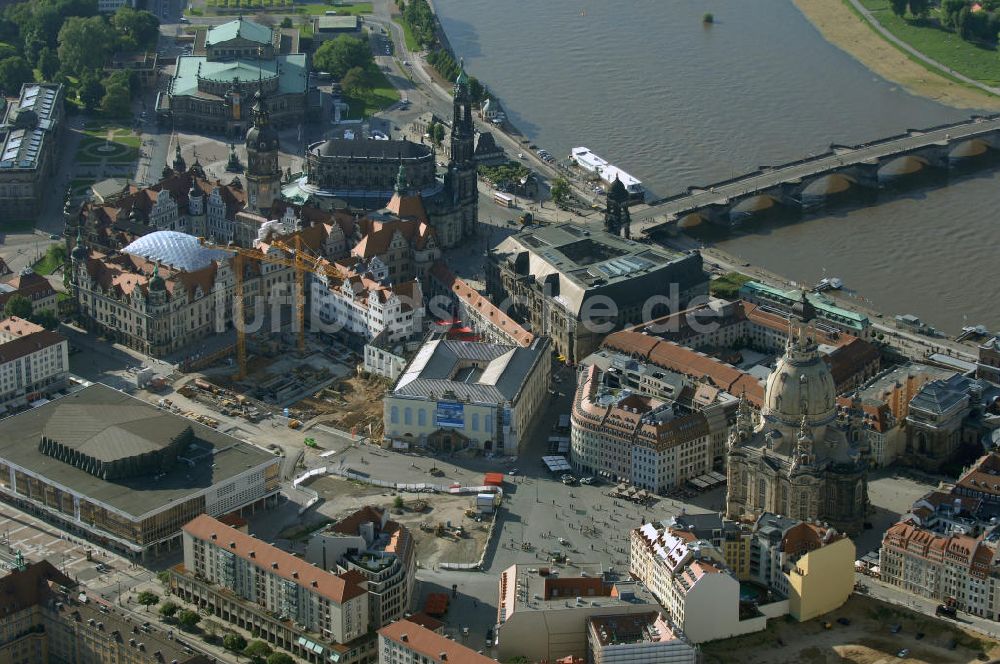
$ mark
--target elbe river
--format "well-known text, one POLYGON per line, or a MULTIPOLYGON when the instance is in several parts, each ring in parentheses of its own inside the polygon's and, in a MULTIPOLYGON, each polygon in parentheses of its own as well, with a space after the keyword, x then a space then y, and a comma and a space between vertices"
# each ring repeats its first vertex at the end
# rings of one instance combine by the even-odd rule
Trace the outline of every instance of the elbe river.
MULTIPOLYGON (((769 164, 777 164, 827 150, 830 143, 855 144, 915 129, 968 118, 972 113, 913 96, 875 74, 824 39, 789 0, 626 0, 619 2, 568 0, 433 0, 450 41, 469 69, 497 95, 514 124, 531 140, 562 159, 574 146, 586 146, 643 181, 655 198, 677 193, 689 186, 710 184, 769 164), (715 25, 702 25, 704 12, 714 12, 715 25)), ((1000 332, 1000 170, 987 169, 896 196, 882 196, 877 206, 821 212, 796 222, 756 222, 716 244, 721 248, 801 283, 814 283, 825 275, 839 277, 872 306, 889 314, 912 313, 945 332, 956 333, 963 325, 980 323, 1000 332)))

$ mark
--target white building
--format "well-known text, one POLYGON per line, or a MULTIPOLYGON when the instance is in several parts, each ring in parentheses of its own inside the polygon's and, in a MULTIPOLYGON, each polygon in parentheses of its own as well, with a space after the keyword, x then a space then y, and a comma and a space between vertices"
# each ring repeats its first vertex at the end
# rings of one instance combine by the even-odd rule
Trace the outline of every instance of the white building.
POLYGON ((381 627, 401 618, 410 611, 415 581, 416 565, 415 543, 408 529, 389 518, 388 511, 366 506, 311 537, 306 548, 305 559, 323 569, 341 572, 356 571, 366 577, 369 594, 370 623, 374 627, 381 627))
POLYGON ((547 403, 551 369, 548 338, 541 337, 526 348, 485 343, 442 340, 430 341, 421 348, 384 400, 384 435, 394 443, 428 445, 436 449, 456 450, 471 447, 493 453, 516 454, 520 440, 527 432, 537 413, 547 403))
POLYGON ((25 405, 30 401, 43 397, 63 387, 69 370, 68 357, 68 343, 65 337, 28 321, 15 317, 11 317, 0 321, 0 411, 25 405))
POLYGON ((590 617, 587 622, 588 661, 594 664, 697 664, 698 652, 669 623, 661 613, 650 612, 640 614, 601 616, 590 617))
MULTIPOLYGON (((581 473, 603 475, 613 480, 625 480, 641 488, 657 493, 682 486, 686 481, 713 470, 714 446, 710 421, 703 412, 691 412, 677 404, 629 390, 616 372, 603 371, 595 365, 588 365, 580 371, 571 413, 571 460, 575 469, 581 473)), ((724 431, 725 418, 711 421, 724 431)))
POLYGON ((326 274, 317 274, 312 281, 311 289, 313 314, 326 329, 332 332, 345 331, 371 341, 386 331, 388 343, 403 339, 421 330, 423 323, 423 294, 419 280, 413 280, 394 285, 388 283, 387 267, 375 257, 368 265, 360 264, 354 267, 339 280, 326 274))
POLYGON ((364 576, 356 571, 333 574, 206 515, 200 515, 183 528, 184 566, 171 569, 171 587, 174 593, 242 627, 258 629, 262 638, 310 662, 331 661, 352 662, 365 661, 373 654, 375 640, 369 633, 369 597, 364 576))
POLYGON ((514 565, 501 572, 498 587, 496 642, 496 657, 503 662, 520 655, 532 662, 556 660, 565 656, 584 657, 588 650, 588 620, 596 615, 608 618, 615 616, 646 615, 659 609, 654 598, 646 587, 630 578, 618 578, 614 573, 604 573, 596 565, 587 567, 584 563, 577 566, 586 576, 558 576, 548 573, 548 569, 530 568, 525 565, 514 565))
POLYGON ((378 664, 495 664, 495 660, 478 653, 450 638, 410 620, 400 620, 379 630, 378 664))

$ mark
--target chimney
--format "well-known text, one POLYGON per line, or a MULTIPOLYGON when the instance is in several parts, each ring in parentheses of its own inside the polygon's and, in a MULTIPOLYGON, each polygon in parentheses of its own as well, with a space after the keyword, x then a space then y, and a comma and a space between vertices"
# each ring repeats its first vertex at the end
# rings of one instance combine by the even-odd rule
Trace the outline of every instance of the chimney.
POLYGON ((403 633, 400 638, 401 638, 401 641, 406 642, 408 642, 408 635, 407 633, 403 633))
POLYGON ((445 652, 441 652, 439 656, 441 661, 447 661, 447 653, 445 652))

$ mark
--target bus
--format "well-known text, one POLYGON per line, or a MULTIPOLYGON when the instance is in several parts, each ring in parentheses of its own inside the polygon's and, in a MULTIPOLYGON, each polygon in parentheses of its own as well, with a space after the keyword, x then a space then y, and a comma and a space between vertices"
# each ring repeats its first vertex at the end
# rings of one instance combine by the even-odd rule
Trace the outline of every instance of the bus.
POLYGON ((513 197, 508 195, 501 192, 495 192, 494 197, 494 203, 503 207, 510 208, 514 208, 514 201, 513 197))

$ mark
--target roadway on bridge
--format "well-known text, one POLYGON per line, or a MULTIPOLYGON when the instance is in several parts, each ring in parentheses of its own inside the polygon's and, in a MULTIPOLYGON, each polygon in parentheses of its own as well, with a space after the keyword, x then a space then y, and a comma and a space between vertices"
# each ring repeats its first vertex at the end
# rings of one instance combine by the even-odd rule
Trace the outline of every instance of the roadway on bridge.
POLYGON ((709 205, 727 205, 734 199, 790 182, 796 182, 816 175, 829 174, 844 167, 878 160, 936 144, 973 137, 1000 129, 1000 115, 987 118, 979 118, 926 131, 912 130, 905 136, 853 147, 838 147, 832 153, 752 174, 715 186, 704 188, 691 188, 691 193, 636 211, 638 231, 645 232, 709 205))

